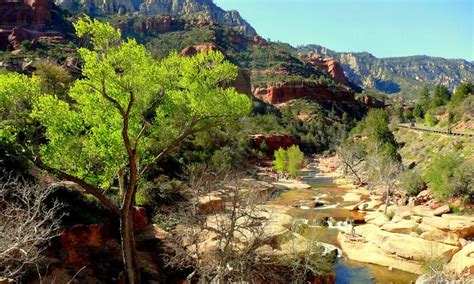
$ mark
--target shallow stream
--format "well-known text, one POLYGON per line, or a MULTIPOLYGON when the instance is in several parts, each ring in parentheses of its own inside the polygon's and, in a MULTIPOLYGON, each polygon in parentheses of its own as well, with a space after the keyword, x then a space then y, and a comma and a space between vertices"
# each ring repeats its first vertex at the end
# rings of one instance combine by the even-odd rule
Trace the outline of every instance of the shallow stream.
MULTIPOLYGON (((338 226, 350 226, 353 222, 357 223, 363 220, 361 213, 348 210, 343 207, 352 204, 345 202, 343 197, 349 189, 338 187, 334 182, 332 178, 326 177, 317 177, 318 170, 313 168, 309 171, 305 172, 303 179, 304 182, 312 185, 312 189, 296 189, 283 192, 277 198, 272 201, 273 204, 281 205, 285 205, 289 207, 288 214, 298 219, 303 219, 308 224, 302 232, 302 235, 308 238, 314 238, 319 241, 331 244, 338 246, 337 242, 338 226), (322 202, 312 209, 315 200, 322 202), (321 223, 328 224, 329 225, 321 225, 321 223)), ((410 283, 416 281, 417 275, 394 269, 390 271, 387 267, 352 261, 342 256, 335 265, 336 279, 336 284, 372 283, 395 284, 410 283)), ((362 200, 368 197, 362 196, 362 200)))

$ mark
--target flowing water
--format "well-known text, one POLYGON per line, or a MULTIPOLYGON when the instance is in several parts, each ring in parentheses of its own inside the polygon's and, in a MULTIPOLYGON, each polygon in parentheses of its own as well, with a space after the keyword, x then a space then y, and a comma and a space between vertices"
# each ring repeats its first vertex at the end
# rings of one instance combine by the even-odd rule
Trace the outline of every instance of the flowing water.
MULTIPOLYGON (((334 183, 332 178, 324 177, 316 177, 317 169, 313 168, 303 176, 303 181, 312 185, 312 189, 297 189, 286 191, 280 194, 272 203, 279 205, 285 205, 289 207, 288 214, 298 219, 303 219, 308 224, 301 232, 302 236, 338 246, 337 241, 337 236, 339 232, 338 227, 343 226, 351 226, 355 224, 363 222, 363 214, 342 208, 350 203, 344 202, 343 195, 347 193, 348 189, 339 187, 334 183), (314 200, 318 200, 319 204, 314 209, 314 200)), ((339 259, 334 268, 336 273, 336 283, 340 284, 367 283, 381 283, 385 284, 393 283, 399 284, 410 283, 416 280, 417 275, 394 269, 391 271, 386 267, 353 261, 347 259, 343 257, 339 259)), ((363 196, 363 199, 368 198, 363 196)))

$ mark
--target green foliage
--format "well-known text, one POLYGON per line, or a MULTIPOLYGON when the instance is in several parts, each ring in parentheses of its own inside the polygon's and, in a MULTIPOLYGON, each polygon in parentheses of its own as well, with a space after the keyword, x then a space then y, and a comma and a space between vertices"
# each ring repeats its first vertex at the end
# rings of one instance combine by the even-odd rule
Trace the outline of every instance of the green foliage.
POLYGON ((464 160, 457 152, 445 154, 436 156, 430 164, 427 170, 424 178, 428 183, 433 192, 437 198, 443 200, 450 197, 456 197, 465 195, 474 192, 474 162, 470 160, 464 160))
POLYGON ((407 171, 402 175, 401 180, 401 182, 402 188, 406 191, 408 196, 416 196, 422 191, 425 186, 425 182, 423 180, 421 175, 415 170, 409 170, 411 171, 407 171))
POLYGON ((447 87, 443 85, 437 85, 434 91, 434 96, 431 102, 431 106, 434 107, 436 107, 447 104, 450 101, 451 97, 451 93, 447 87))
POLYGON ((413 110, 413 116, 416 118, 424 118, 424 110, 422 105, 420 104, 416 104, 413 110))
POLYGON ((300 169, 302 168, 304 160, 304 155, 296 144, 287 149, 287 158, 288 156, 287 171, 294 177, 296 177, 300 175, 300 169))
POLYGON ((431 96, 429 90, 427 86, 424 86, 420 92, 419 103, 425 111, 429 109, 431 102, 431 96))
POLYGON ((461 84, 457 87, 455 92, 451 98, 451 102, 454 104, 458 104, 462 101, 469 96, 474 94, 474 84, 470 82, 466 82, 468 83, 463 83, 461 84))
POLYGON ((276 170, 280 173, 285 173, 288 166, 288 157, 286 149, 280 148, 278 150, 274 152, 274 156, 275 158, 273 162, 273 165, 276 170))
POLYGON ((40 121, 45 128, 48 143, 41 146, 40 152, 44 163, 51 167, 62 170, 103 188, 109 188, 116 176, 117 171, 126 167, 128 163, 127 151, 124 145, 123 131, 127 131, 131 145, 136 145, 135 153, 140 163, 140 168, 144 168, 152 162, 152 158, 178 138, 182 131, 191 124, 194 129, 204 129, 234 121, 239 117, 248 113, 251 107, 251 101, 244 95, 239 94, 232 88, 222 88, 221 84, 235 79, 237 75, 237 67, 226 61, 221 53, 216 52, 202 53, 192 57, 183 57, 173 54, 161 62, 154 60, 148 51, 133 39, 120 40, 120 32, 114 29, 108 24, 86 18, 75 25, 79 36, 85 36, 89 38, 93 46, 92 50, 81 48, 79 52, 84 62, 83 69, 83 78, 75 82, 69 93, 73 101, 64 101, 57 97, 50 95, 39 98, 34 105, 32 116, 40 121), (128 113, 127 129, 122 130, 124 113, 128 113))
POLYGON ((61 66, 53 62, 46 60, 40 60, 35 63, 36 71, 35 69, 34 74, 39 80, 42 93, 54 94, 63 99, 67 99, 67 93, 69 89, 73 82, 73 79, 69 73, 61 66))
POLYGON ((281 148, 274 152, 274 156, 275 158, 273 162, 274 167, 279 173, 283 173, 288 172, 294 177, 299 176, 301 167, 303 166, 304 158, 304 154, 297 145, 293 145, 286 150, 281 148))
POLYGON ((429 113, 428 112, 425 116, 425 121, 428 125, 432 127, 439 123, 438 119, 433 115, 434 114, 429 113))
POLYGON ((351 135, 365 135, 369 138, 364 143, 370 144, 369 151, 369 152, 374 150, 370 148, 379 147, 381 147, 381 153, 386 156, 395 161, 401 161, 401 157, 398 152, 398 144, 393 134, 389 128, 389 118, 388 114, 384 110, 376 109, 371 109, 363 121, 362 121, 351 131, 351 135))
POLYGON ((29 114, 32 108, 32 101, 41 95, 40 81, 36 77, 31 78, 15 73, 2 73, 0 76, 0 162, 11 163, 7 166, 19 165, 25 163, 19 158, 25 150, 25 145, 39 137, 35 137, 36 127, 33 121, 29 118, 29 114))

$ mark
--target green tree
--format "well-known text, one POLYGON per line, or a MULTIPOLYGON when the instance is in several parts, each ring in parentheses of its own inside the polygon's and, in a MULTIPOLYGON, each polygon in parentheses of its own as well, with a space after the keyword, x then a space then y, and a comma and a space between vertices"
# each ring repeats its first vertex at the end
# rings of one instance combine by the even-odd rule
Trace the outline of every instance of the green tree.
POLYGON ((426 112, 428 110, 431 102, 431 96, 429 90, 427 86, 424 86, 420 92, 419 103, 423 108, 426 112))
POLYGON ((437 85, 434 91, 434 97, 432 101, 432 106, 436 107, 439 106, 444 105, 451 100, 451 93, 447 87, 443 85, 437 85))
POLYGON ((274 158, 273 165, 277 172, 282 173, 286 172, 287 169, 288 159, 287 151, 284 149, 280 147, 277 151, 274 152, 274 158))
POLYGON ((94 196, 120 220, 123 257, 128 283, 139 283, 140 279, 133 230, 132 213, 138 186, 150 170, 154 169, 188 137, 197 133, 206 131, 216 126, 236 122, 238 118, 250 112, 252 104, 248 97, 237 93, 234 88, 222 88, 237 77, 237 67, 224 60, 224 56, 218 52, 201 53, 193 57, 183 57, 173 54, 161 62, 155 61, 142 45, 137 44, 133 39, 122 40, 120 32, 108 24, 86 18, 77 22, 75 28, 79 37, 87 36, 92 44, 92 49, 80 48, 79 53, 83 60, 83 78, 75 82, 69 93, 72 101, 64 100, 54 95, 45 95, 36 99, 31 116, 39 121, 46 130, 47 142, 41 145, 35 161, 45 169, 63 179, 77 183, 85 192, 94 196), (104 194, 113 184, 120 187, 120 205, 116 204, 104 194))
POLYGON ((32 101, 41 94, 40 87, 40 81, 36 77, 31 78, 17 73, 0 74, 0 167, 2 162, 12 167, 24 166, 25 162, 21 157, 22 153, 28 150, 24 146, 26 142, 38 139, 35 135, 37 129, 32 121, 28 116, 32 108, 32 101))
POLYGON ((294 177, 296 177, 300 175, 300 171, 303 165, 304 159, 304 154, 297 145, 292 145, 294 146, 289 147, 286 152, 287 152, 288 161, 287 166, 287 171, 294 177))
POLYGON ((406 191, 408 196, 417 196, 423 189, 426 185, 418 171, 414 170, 412 170, 404 172, 401 178, 401 182, 402 188, 406 191))
POLYGON ((474 163, 468 160, 464 160, 459 154, 454 152, 455 153, 446 153, 441 155, 437 155, 429 166, 427 170, 424 178, 427 182, 437 198, 443 200, 452 197, 462 196, 463 195, 474 192, 474 163))
POLYGON ((451 98, 451 100, 454 104, 458 104, 459 103, 470 95, 473 95, 474 93, 474 84, 470 82, 466 82, 468 83, 464 83, 460 84, 451 98))
POLYGON ((413 110, 413 116, 416 118, 423 118, 424 116, 424 110, 422 105, 420 104, 416 104, 413 110))

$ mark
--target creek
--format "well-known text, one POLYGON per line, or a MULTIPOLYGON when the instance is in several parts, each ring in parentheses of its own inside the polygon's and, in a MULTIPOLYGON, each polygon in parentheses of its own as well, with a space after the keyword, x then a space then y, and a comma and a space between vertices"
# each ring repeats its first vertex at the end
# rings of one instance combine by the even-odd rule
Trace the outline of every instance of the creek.
MULTIPOLYGON (((305 171, 302 177, 302 181, 311 185, 311 189, 294 189, 282 192, 278 197, 271 201, 272 204, 288 206, 288 210, 286 213, 306 224, 300 232, 304 237, 326 243, 336 245, 338 248, 337 237, 340 232, 338 228, 355 225, 359 223, 363 223, 363 213, 346 209, 343 207, 355 203, 345 202, 343 196, 348 193, 351 189, 340 187, 334 183, 334 179, 330 177, 318 176, 318 168, 311 168, 307 171, 305 171)), ((390 270, 386 267, 353 261, 341 256, 333 267, 336 273, 336 284, 373 283, 387 283, 402 284, 415 282, 417 275, 395 269, 390 270)), ((361 199, 367 199, 367 196, 361 196, 361 199)))

